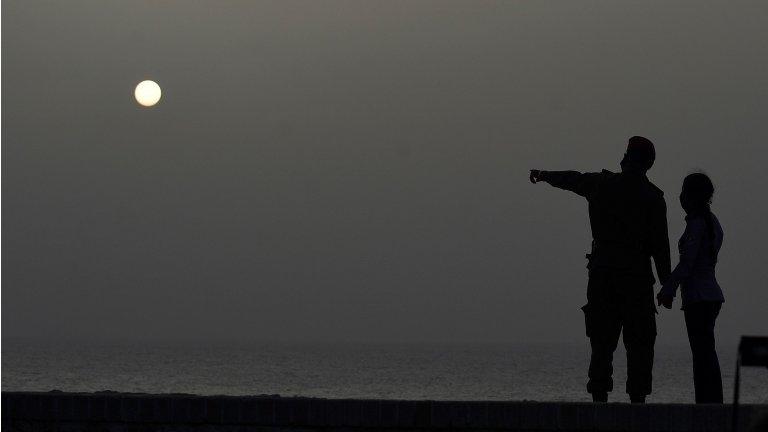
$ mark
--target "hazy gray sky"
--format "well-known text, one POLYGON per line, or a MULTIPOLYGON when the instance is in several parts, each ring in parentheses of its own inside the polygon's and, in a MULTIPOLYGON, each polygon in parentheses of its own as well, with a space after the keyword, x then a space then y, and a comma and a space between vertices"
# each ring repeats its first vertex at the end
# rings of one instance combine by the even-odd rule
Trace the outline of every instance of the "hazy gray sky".
MULTIPOLYGON (((768 334, 768 238, 767 221, 768 5, 765 1, 342 1, 7 1, 2 2, 2 336, 98 338, 210 338, 373 341, 585 341, 582 312, 586 289, 585 255, 590 239, 585 201, 549 186, 528 184, 527 169, 616 170, 628 136, 642 134, 656 142, 658 159, 648 176, 666 192, 673 252, 684 222, 677 196, 683 176, 698 168, 708 172, 717 186, 714 208, 725 228, 725 243, 717 272, 727 300, 718 322, 720 340, 730 344, 741 334, 768 334), (132 95, 135 84, 153 78, 163 87, 163 100, 153 109, 139 108, 132 95)), ((684 342, 684 321, 678 304, 658 316, 660 342, 684 342)))

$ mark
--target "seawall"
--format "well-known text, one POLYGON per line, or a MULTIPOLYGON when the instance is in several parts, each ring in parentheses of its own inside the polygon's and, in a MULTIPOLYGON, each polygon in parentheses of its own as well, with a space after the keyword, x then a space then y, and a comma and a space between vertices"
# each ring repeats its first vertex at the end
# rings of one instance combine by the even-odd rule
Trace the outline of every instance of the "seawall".
MULTIPOLYGON (((419 431, 449 429, 459 430, 554 431, 731 431, 731 405, 656 404, 636 405, 617 403, 602 404, 551 402, 528 402, 365 400, 304 398, 269 396, 202 396, 179 394, 160 395, 107 392, 94 393, 32 392, 2 392, 2 431, 94 431, 117 432, 182 431, 293 432, 326 431, 419 431)), ((768 415, 768 405, 743 405, 739 408, 740 430, 745 430, 759 416, 768 415)))

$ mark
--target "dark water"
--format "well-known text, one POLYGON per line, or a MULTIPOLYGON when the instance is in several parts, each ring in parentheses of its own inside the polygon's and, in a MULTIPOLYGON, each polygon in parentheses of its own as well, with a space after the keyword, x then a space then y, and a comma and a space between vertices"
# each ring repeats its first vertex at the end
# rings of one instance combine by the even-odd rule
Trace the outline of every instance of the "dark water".
MULTIPOLYGON (((524 344, 492 345, 317 344, 231 343, 206 344, 118 343, 46 343, 5 339, 2 343, 2 389, 45 391, 56 389, 64 391, 88 391, 111 390, 129 392, 217 394, 237 395, 272 394, 338 398, 364 398, 458 400, 525 400, 588 401, 585 386, 588 351, 587 345, 524 344)), ((657 346, 652 402, 693 402, 690 354, 686 346, 657 346)), ((768 369, 743 369, 742 402, 768 403, 768 369)), ((720 347, 720 353, 726 399, 732 398, 735 347, 720 347)), ((623 401, 627 399, 624 389, 626 374, 624 353, 620 348, 616 354, 615 390, 610 400, 623 401)))

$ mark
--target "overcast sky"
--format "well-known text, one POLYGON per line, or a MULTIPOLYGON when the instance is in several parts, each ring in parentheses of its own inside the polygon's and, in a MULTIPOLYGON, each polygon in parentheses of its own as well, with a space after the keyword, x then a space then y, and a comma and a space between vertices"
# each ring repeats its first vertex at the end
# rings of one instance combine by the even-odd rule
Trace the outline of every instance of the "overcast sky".
MULTIPOLYGON (((734 343, 741 334, 768 334, 768 201, 768 128, 768 4, 764 1, 302 1, 15 1, 2 2, 2 335, 55 338, 185 338, 363 341, 586 341, 580 307, 586 302, 586 254, 590 240, 586 202, 575 195, 527 181, 528 169, 617 170, 628 136, 645 135, 656 143, 658 158, 648 177, 666 192, 673 256, 684 218, 677 198, 683 177, 698 168, 710 174, 717 188, 713 207, 726 232, 717 273, 727 299, 717 324, 720 342, 734 343), (134 85, 145 79, 155 79, 163 89, 162 102, 149 110, 133 100, 134 85)), ((660 343, 686 340, 678 303, 658 316, 660 343)))

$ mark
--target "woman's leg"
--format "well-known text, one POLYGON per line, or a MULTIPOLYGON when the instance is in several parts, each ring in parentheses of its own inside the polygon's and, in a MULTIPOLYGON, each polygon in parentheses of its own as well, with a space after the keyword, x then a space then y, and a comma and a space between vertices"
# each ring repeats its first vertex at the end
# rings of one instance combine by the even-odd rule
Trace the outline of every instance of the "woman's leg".
POLYGON ((698 302, 687 306, 684 312, 689 341, 692 352, 695 395, 696 403, 723 403, 722 381, 719 363, 715 348, 714 328, 716 318, 722 305, 718 302, 698 302))

